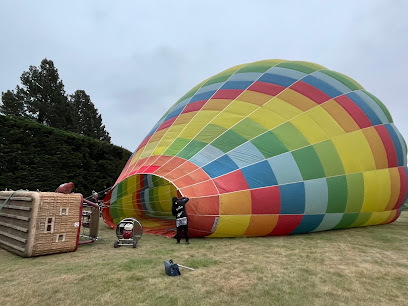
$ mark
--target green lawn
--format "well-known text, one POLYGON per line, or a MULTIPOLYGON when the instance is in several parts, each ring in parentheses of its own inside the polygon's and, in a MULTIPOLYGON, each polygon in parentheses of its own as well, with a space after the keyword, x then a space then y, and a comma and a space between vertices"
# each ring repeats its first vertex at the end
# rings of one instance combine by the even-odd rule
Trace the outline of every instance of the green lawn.
POLYGON ((21 258, 0 248, 0 305, 227 305, 408 305, 406 300, 408 285, 408 211, 404 211, 398 220, 390 225, 368 227, 290 236, 253 238, 191 239, 191 245, 176 245, 174 239, 144 234, 136 249, 123 246, 114 250, 115 233, 102 222, 100 226, 100 239, 95 244, 80 246, 76 252, 32 258, 21 258), (178 277, 165 276, 163 261, 173 259, 176 263, 195 268, 195 271, 181 269, 182 275, 178 277))

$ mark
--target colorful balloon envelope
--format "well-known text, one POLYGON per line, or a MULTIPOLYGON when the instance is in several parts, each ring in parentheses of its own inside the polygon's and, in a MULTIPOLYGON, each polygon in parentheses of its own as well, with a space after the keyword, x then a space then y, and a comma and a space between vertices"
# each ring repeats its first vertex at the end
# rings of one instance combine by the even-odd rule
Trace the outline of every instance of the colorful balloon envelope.
POLYGON ((407 149, 403 138, 393 123, 392 117, 382 102, 351 78, 310 62, 276 60, 266 60, 232 67, 198 84, 175 103, 154 126, 130 158, 106 199, 107 208, 103 212, 104 221, 113 226, 125 217, 171 219, 171 198, 177 195, 190 198, 187 207, 190 235, 197 237, 223 237, 284 235, 390 223, 399 217, 402 204, 407 200, 407 149))

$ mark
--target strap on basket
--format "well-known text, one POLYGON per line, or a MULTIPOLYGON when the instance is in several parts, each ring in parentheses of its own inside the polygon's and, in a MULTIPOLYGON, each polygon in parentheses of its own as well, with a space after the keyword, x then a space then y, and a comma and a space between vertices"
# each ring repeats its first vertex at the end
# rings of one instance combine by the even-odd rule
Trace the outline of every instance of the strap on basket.
POLYGON ((9 200, 15 193, 17 191, 13 191, 15 192, 12 192, 8 198, 0 205, 0 211, 2 209, 9 200))

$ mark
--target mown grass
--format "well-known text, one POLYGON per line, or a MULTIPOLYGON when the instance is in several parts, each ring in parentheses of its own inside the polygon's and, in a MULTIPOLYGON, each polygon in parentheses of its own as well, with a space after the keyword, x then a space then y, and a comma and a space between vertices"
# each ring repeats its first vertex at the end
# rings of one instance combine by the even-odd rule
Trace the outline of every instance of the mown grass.
POLYGON ((112 248, 116 238, 115 233, 102 222, 100 229, 100 240, 92 245, 79 246, 78 252, 30 258, 21 258, 0 248, 0 305, 103 305, 107 304, 126 305, 340 305, 408 305, 406 299, 408 284, 408 211, 404 211, 399 219, 391 225, 369 227, 290 236, 250 238, 192 239, 190 245, 176 245, 174 239, 144 234, 136 249, 123 246, 117 249, 112 248), (183 269, 180 277, 165 276, 163 262, 170 259, 175 262, 195 269, 195 271, 183 269))

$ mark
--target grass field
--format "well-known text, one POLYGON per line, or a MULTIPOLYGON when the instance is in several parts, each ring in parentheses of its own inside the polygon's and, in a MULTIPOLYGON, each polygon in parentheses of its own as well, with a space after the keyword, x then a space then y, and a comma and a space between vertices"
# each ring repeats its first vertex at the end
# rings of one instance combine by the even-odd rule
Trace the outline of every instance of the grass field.
POLYGON ((391 225, 377 226, 280 237, 203 239, 191 239, 191 245, 176 245, 174 239, 144 234, 136 249, 123 246, 114 250, 115 233, 102 222, 100 226, 100 239, 95 244, 79 246, 77 252, 31 258, 21 258, 0 248, 0 305, 228 305, 408 305, 408 211, 404 211, 399 219, 391 225), (182 275, 178 277, 165 276, 163 261, 173 259, 176 263, 195 268, 195 271, 181 269, 182 275))

